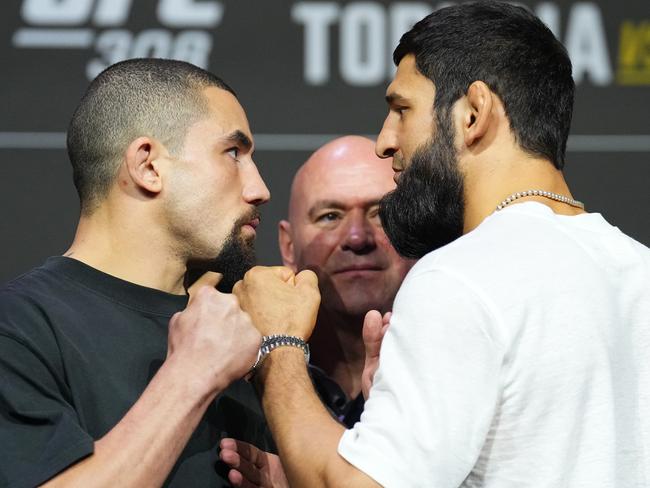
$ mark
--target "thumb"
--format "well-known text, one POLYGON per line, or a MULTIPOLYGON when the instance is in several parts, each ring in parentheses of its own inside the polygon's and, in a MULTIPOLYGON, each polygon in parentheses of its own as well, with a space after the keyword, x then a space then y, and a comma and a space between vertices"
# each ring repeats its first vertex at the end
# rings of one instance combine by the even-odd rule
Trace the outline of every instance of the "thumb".
POLYGON ((385 331, 381 314, 375 310, 370 310, 366 315, 364 319, 363 332, 362 332, 366 355, 366 361, 378 357, 383 337, 385 331))
POLYGON ((221 280, 223 275, 220 273, 209 271, 204 274, 192 284, 188 290, 189 302, 191 302, 193 297, 200 288, 207 286, 214 289, 221 280))

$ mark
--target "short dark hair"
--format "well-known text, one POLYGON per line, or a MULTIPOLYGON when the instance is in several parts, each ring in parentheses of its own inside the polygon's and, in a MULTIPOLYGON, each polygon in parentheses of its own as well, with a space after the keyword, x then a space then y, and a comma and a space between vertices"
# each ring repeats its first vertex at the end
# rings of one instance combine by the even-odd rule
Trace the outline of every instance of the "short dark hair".
POLYGON ((90 214, 107 195, 115 179, 123 153, 133 140, 141 136, 153 137, 163 142, 172 153, 181 150, 187 128, 207 114, 206 101, 201 91, 211 85, 235 94, 233 90, 217 76, 186 62, 164 59, 131 59, 114 64, 107 68, 92 81, 74 113, 69 126, 67 136, 67 149, 73 169, 73 178, 80 200, 82 214, 90 214))
POLYGON ((432 80, 436 88, 434 107, 438 110, 449 110, 455 101, 465 94, 471 83, 478 80, 485 82, 501 99, 517 142, 528 153, 548 159, 558 170, 563 167, 573 108, 574 89, 571 62, 565 48, 539 19, 525 8, 495 1, 470 2, 437 10, 419 22, 408 32, 403 35, 393 55, 396 66, 406 54, 414 54, 417 68, 422 74, 432 80))

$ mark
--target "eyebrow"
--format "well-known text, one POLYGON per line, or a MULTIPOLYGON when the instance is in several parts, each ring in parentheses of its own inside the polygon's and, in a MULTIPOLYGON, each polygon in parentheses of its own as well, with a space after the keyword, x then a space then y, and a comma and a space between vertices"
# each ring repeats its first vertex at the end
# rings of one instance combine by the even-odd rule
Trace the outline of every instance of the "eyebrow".
MULTIPOLYGON (((315 217, 317 213, 324 209, 346 210, 347 206, 340 201, 332 200, 318 200, 311 206, 308 212, 308 215, 311 219, 315 217)), ((369 201, 367 201, 365 207, 368 208, 378 205, 380 203, 380 199, 369 201)))
POLYGON ((246 134, 239 130, 236 130, 231 133, 225 136, 223 140, 228 143, 236 144, 243 147, 244 149, 249 150, 252 148, 253 144, 250 138, 246 134))
POLYGON ((390 92, 385 98, 386 102, 390 105, 399 104, 403 104, 408 103, 408 99, 401 95, 395 92, 390 92))
POLYGON ((343 210, 345 207, 341 203, 334 200, 318 200, 309 208, 308 214, 310 217, 314 217, 316 213, 326 208, 330 208, 334 209, 343 210))

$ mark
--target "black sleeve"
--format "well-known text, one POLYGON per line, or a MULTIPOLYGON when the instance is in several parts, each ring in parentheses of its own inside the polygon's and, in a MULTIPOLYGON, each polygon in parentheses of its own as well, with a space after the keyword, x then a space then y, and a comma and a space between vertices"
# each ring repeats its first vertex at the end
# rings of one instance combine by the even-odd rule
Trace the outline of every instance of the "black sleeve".
POLYGON ((94 448, 93 439, 81 426, 78 417, 65 392, 65 378, 57 374, 35 345, 18 338, 0 332, 0 486, 13 488, 37 486, 76 462, 92 453, 94 448))

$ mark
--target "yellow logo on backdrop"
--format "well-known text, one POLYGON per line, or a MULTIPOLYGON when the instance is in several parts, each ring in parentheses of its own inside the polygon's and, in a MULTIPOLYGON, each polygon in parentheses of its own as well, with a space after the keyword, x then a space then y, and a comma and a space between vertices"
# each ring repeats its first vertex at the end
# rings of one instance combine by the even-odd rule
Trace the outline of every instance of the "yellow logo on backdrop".
POLYGON ((650 21, 645 20, 640 22, 626 21, 621 24, 619 46, 619 54, 617 74, 617 82, 621 85, 650 85, 650 21))

